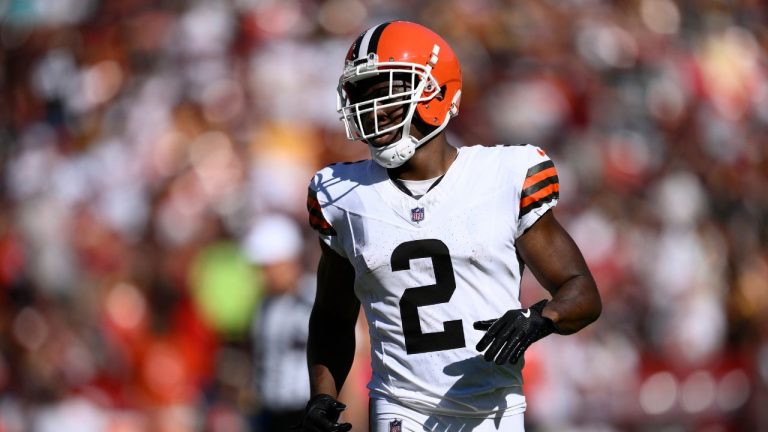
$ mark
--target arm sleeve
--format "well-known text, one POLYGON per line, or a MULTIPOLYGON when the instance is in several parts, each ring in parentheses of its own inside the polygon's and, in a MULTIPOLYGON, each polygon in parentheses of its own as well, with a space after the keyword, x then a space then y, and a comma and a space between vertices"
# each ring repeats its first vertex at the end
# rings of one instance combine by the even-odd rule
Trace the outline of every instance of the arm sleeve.
POLYGON ((317 232, 321 240, 333 250, 343 257, 347 257, 337 232, 326 215, 326 211, 323 204, 318 199, 318 195, 316 190, 311 183, 308 189, 307 205, 309 225, 317 232))
POLYGON ((521 188, 517 228, 517 237, 521 236, 530 227, 543 215, 557 204, 559 197, 559 180, 555 166, 551 159, 539 148, 531 146, 532 152, 528 159, 528 167, 521 188))

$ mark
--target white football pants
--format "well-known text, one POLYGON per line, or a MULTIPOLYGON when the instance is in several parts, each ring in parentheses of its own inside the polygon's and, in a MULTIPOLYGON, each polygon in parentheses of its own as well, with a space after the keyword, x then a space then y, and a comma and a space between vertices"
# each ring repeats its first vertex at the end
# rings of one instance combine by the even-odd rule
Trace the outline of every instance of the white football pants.
POLYGON ((483 432, 524 432, 524 413, 515 414, 502 417, 474 418, 422 413, 384 399, 370 399, 370 432, 483 432))

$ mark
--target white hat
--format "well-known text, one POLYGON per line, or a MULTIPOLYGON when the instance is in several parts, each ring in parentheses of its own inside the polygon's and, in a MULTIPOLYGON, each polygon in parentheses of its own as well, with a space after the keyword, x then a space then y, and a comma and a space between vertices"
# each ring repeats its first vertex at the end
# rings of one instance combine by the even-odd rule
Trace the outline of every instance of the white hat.
POLYGON ((266 265, 289 260, 297 257, 302 252, 303 241, 300 229, 294 220, 284 215, 274 214, 264 216, 257 220, 244 239, 242 246, 247 258, 255 264, 266 265))

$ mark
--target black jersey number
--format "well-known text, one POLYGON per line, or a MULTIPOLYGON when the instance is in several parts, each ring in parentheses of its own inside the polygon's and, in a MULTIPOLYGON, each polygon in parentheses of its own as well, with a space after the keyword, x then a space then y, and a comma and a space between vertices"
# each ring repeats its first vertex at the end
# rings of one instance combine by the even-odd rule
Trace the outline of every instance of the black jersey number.
POLYGON ((410 260, 422 258, 431 258, 435 276, 435 284, 417 287, 407 288, 400 300, 399 304, 407 354, 413 354, 447 350, 465 347, 465 339, 461 320, 455 320, 443 322, 444 330, 440 332, 422 333, 417 307, 445 303, 450 300, 456 288, 454 273, 448 248, 442 241, 434 239, 408 241, 397 246, 393 252, 391 259, 391 266, 393 271, 402 271, 410 269, 410 260))

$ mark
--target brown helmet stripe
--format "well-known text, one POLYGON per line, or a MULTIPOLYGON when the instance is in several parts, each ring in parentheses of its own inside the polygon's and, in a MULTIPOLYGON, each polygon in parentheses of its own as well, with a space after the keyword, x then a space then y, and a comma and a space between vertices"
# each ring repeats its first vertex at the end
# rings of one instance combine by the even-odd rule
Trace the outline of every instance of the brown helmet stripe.
POLYGON ((378 46, 379 41, 384 30, 392 21, 383 23, 376 28, 371 36, 367 52, 368 54, 377 52, 378 46))
POLYGON ((356 60, 366 56, 370 53, 375 53, 383 30, 392 22, 386 22, 369 29, 360 35, 355 41, 353 47, 351 60, 356 60))

